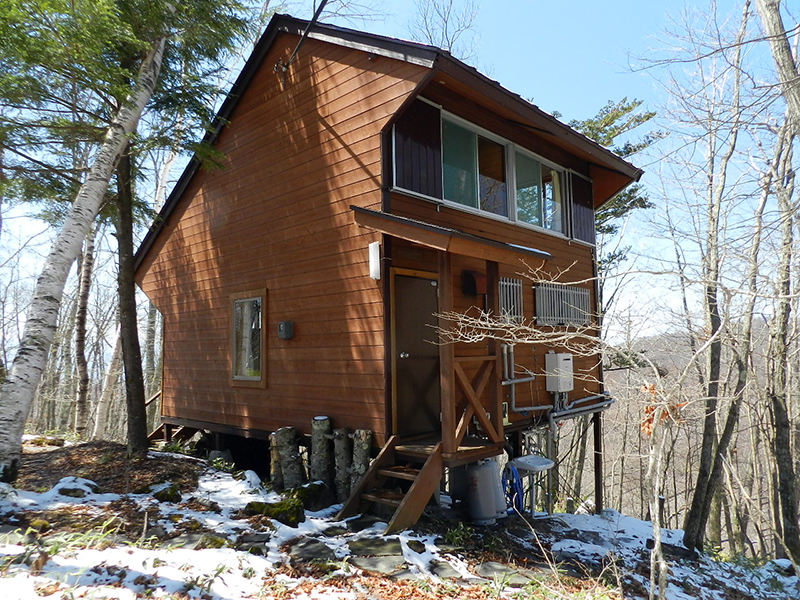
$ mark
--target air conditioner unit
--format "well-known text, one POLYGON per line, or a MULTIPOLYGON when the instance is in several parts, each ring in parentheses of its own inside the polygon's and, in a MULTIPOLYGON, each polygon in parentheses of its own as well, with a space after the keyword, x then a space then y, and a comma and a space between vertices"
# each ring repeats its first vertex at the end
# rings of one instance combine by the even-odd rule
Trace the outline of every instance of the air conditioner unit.
POLYGON ((557 392, 559 393, 572 391, 574 387, 573 378, 573 356, 568 353, 549 353, 545 355, 545 365, 546 379, 545 384, 547 392, 557 392))

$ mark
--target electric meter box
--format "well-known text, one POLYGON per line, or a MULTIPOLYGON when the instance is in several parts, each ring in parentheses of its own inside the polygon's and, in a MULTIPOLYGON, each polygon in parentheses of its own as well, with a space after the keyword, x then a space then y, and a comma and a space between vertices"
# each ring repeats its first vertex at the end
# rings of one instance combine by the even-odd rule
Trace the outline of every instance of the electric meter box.
POLYGON ((546 389, 549 392, 567 392, 572 391, 574 387, 573 380, 573 356, 568 353, 545 353, 546 389))

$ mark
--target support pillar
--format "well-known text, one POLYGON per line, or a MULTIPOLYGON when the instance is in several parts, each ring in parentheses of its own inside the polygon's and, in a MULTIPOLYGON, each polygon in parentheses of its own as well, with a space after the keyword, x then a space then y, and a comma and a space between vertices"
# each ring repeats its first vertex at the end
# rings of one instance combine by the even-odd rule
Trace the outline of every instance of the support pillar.
POLYGON ((602 411, 594 412, 593 419, 594 455, 595 496, 595 508, 597 515, 602 512, 604 505, 603 492, 604 494, 603 475, 603 456, 602 433, 602 411))
MULTIPOLYGON (((439 345, 440 375, 440 398, 442 437, 442 450, 444 454, 454 454, 457 450, 455 439, 456 428, 455 401, 454 345, 450 342, 439 345)), ((453 311, 453 285, 452 262, 451 254, 445 251, 439 251, 438 256, 439 275, 438 288, 440 313, 453 311)), ((439 322, 439 328, 445 328, 450 325, 440 317, 439 322)))

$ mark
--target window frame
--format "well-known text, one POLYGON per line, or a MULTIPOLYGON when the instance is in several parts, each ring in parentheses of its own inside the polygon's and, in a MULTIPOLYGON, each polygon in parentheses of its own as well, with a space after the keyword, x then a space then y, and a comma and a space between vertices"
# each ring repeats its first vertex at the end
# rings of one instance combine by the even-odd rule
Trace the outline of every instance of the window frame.
POLYGON ((508 277, 498 277, 498 300, 499 318, 503 323, 512 324, 521 324, 525 322, 524 283, 522 278, 508 277))
POLYGON ((392 189, 405 194, 476 215, 505 222, 509 222, 528 229, 565 239, 571 239, 572 170, 557 164, 526 148, 450 112, 444 109, 439 105, 420 97, 418 100, 438 108, 441 146, 440 160, 442 181, 441 185, 442 197, 438 198, 397 186, 397 147, 394 127, 392 131, 392 189), (445 198, 444 170, 444 124, 445 120, 465 129, 476 135, 503 146, 505 155, 507 210, 508 214, 504 215, 480 209, 480 179, 478 157, 475 155, 476 187, 478 194, 476 200, 478 208, 454 201, 445 198), (541 167, 559 172, 561 176, 561 213, 562 230, 552 229, 517 219, 516 161, 516 152, 540 163, 541 167))
POLYGON ((265 388, 267 379, 266 368, 266 356, 267 352, 266 341, 266 313, 267 295, 266 288, 247 290, 232 294, 229 297, 229 385, 237 387, 246 387, 265 388), (236 347, 235 322, 235 307, 237 302, 247 301, 248 300, 260 300, 261 305, 260 314, 261 321, 260 340, 260 375, 256 377, 241 376, 235 374, 236 347))
POLYGON ((534 321, 537 327, 543 327, 588 328, 594 326, 597 316, 594 311, 597 309, 592 300, 592 290, 575 284, 539 283, 532 286, 534 293, 534 321))

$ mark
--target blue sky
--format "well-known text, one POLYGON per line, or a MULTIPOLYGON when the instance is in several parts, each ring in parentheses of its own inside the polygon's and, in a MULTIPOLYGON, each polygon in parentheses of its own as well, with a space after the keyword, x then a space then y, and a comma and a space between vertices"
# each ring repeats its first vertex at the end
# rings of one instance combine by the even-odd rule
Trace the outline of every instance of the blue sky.
MULTIPOLYGON (((670 16, 677 16, 684 5, 684 1, 670 0, 652 2, 637 0, 617 0, 611 3, 594 0, 497 0, 485 1, 479 3, 479 12, 475 27, 480 35, 475 60, 471 64, 512 91, 532 101, 546 112, 560 111, 564 120, 589 118, 609 100, 618 100, 626 96, 645 100, 648 106, 658 102, 650 75, 641 73, 633 73, 628 69, 629 57, 645 56, 660 43, 655 39, 668 25, 670 16)), ((381 4, 392 15, 385 20, 368 23, 363 28, 375 33, 408 38, 407 24, 413 12, 414 0, 383 0, 381 4)), ((306 19, 311 15, 297 14, 306 19)))

